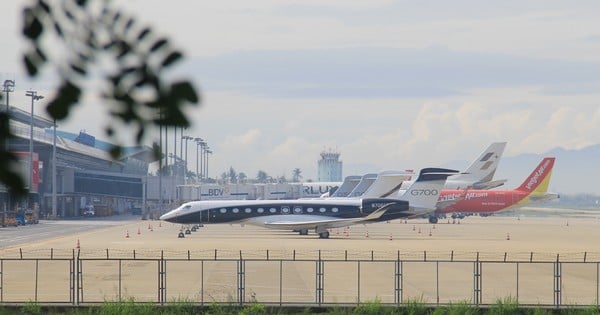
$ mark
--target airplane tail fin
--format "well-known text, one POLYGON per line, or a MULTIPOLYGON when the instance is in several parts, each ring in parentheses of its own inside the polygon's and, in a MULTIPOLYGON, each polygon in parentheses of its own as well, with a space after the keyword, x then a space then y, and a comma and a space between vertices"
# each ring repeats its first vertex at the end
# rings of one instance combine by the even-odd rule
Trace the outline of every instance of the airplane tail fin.
POLYGON ((329 197, 347 197, 352 191, 360 181, 362 177, 356 175, 353 175, 345 177, 344 181, 340 186, 333 194, 329 195, 329 197))
POLYGON ((539 164, 535 169, 527 178, 517 189, 517 190, 529 192, 529 193, 542 194, 547 192, 555 160, 555 157, 545 157, 539 164))
POLYGON ((436 208, 436 204, 443 188, 447 177, 459 172, 454 170, 439 168, 426 168, 421 170, 417 179, 403 194, 399 196, 399 199, 408 201, 411 208, 421 210, 433 210, 436 208))
POLYGON ((363 195, 367 189, 368 189, 375 180, 377 178, 377 174, 375 173, 370 173, 362 176, 361 180, 347 196, 348 197, 357 197, 363 195))
POLYGON ((376 179, 371 185, 364 193, 361 197, 364 198, 383 198, 391 196, 397 193, 401 186, 403 182, 411 179, 414 174, 409 172, 403 171, 397 171, 392 170, 388 171, 383 171, 378 174, 376 179))
POLYGON ((475 179, 479 182, 487 182, 492 181, 493 178, 504 150, 507 143, 505 142, 497 142, 491 144, 477 159, 472 162, 465 172, 453 176, 452 180, 471 180, 475 179))

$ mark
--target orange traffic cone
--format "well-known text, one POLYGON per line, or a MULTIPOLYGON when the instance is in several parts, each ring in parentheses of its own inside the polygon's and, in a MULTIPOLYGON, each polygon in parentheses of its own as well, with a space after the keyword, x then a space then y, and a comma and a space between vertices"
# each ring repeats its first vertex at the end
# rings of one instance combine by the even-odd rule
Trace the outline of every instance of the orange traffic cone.
POLYGON ((141 233, 140 228, 138 228, 137 234, 140 235, 141 233))
POLYGON ((430 230, 428 235, 431 236, 432 236, 432 231, 430 230))
POLYGON ((129 234, 127 229, 126 232, 126 233, 125 237, 128 238, 129 238, 129 234))
POLYGON ((76 244, 76 249, 80 249, 80 242, 78 238, 76 244))

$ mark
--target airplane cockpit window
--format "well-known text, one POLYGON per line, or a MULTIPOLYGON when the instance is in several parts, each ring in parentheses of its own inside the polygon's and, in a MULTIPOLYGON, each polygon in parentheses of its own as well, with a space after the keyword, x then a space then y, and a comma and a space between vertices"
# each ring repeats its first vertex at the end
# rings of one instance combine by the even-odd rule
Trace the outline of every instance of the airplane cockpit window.
POLYGON ((187 204, 189 205, 184 205, 182 209, 186 210, 191 208, 191 205, 187 204))

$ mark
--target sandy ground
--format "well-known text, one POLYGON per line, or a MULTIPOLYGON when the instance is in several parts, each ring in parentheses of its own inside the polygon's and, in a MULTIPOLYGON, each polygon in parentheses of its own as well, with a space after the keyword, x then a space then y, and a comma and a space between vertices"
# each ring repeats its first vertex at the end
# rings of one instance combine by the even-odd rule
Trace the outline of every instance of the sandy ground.
POLYGON ((131 296, 139 300, 156 301, 160 274, 156 258, 163 257, 170 259, 165 265, 166 295, 168 300, 185 298, 200 302, 237 300, 239 257, 244 257, 244 297, 246 301, 312 303, 316 300, 316 275, 320 269, 314 259, 323 258, 324 302, 345 303, 378 299, 392 304, 398 299, 422 299, 427 302, 474 301, 474 259, 488 261, 482 265, 482 303, 494 303, 498 297, 516 296, 522 304, 554 304, 557 299, 554 289, 556 259, 578 263, 562 264, 559 301, 564 304, 596 304, 598 300, 598 264, 588 262, 600 262, 600 212, 578 212, 567 216, 533 210, 537 214, 553 216, 469 217, 461 221, 443 220, 434 226, 423 220, 401 221, 353 226, 349 229, 332 229, 330 239, 320 239, 314 234, 303 236, 290 232, 235 225, 207 225, 183 238, 176 237, 181 226, 157 221, 126 221, 121 225, 54 238, 0 251, 3 260, 2 299, 6 301, 69 301, 71 277, 68 261, 55 260, 79 255, 82 259, 81 302, 98 302, 131 296), (54 258, 50 261, 33 261, 11 260, 22 256, 26 258, 54 258), (399 257, 404 261, 399 267, 395 260, 399 257), (505 260, 512 263, 491 263, 505 260), (400 288, 396 283, 397 278, 401 280, 400 288))

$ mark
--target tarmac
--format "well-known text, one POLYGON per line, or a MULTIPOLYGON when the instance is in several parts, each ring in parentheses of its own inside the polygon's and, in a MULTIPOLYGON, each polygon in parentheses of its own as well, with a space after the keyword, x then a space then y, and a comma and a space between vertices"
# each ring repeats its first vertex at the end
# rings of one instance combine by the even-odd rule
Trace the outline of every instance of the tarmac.
MULTIPOLYGON (((424 219, 404 220, 352 226, 348 229, 331 229, 330 239, 320 239, 313 232, 304 237, 292 232, 228 224, 206 225, 182 238, 177 237, 182 226, 159 221, 129 220, 67 235, 47 236, 42 240, 0 249, 0 258, 5 259, 3 269, 3 300, 30 300, 33 286, 23 281, 14 269, 23 267, 24 262, 9 260, 21 258, 69 258, 77 255, 85 261, 82 282, 86 284, 84 302, 99 302, 118 296, 132 295, 138 299, 156 299, 157 267, 153 260, 161 257, 180 261, 168 262, 168 298, 190 298, 196 301, 230 301, 238 292, 238 259, 245 259, 245 300, 255 299, 263 302, 315 303, 315 260, 325 260, 325 303, 356 303, 358 293, 360 300, 379 300, 392 304, 399 293, 394 285, 395 261, 400 259, 406 262, 402 268, 402 299, 420 298, 430 302, 447 302, 461 300, 473 300, 473 261, 499 262, 484 265, 482 302, 494 303, 497 297, 518 296, 520 303, 539 304, 554 304, 557 298, 552 286, 557 270, 552 268, 555 261, 585 263, 565 268, 561 284, 565 289, 559 299, 563 303, 598 304, 598 265, 589 262, 600 262, 600 212, 567 210, 559 211, 533 209, 525 215, 483 217, 472 216, 461 220, 443 219, 433 226, 424 219), (546 262, 536 266, 525 262, 546 262), (131 261, 133 257, 151 261, 131 261), (437 264, 424 263, 438 260, 437 264), (513 264, 500 264, 507 261, 513 264)), ((37 299, 63 300, 69 298, 69 292, 56 295, 54 290, 35 287, 37 299)), ((57 274, 67 273, 67 266, 52 266, 47 270, 57 274)), ((65 282, 68 276, 58 276, 57 280, 48 277, 45 282, 65 282)), ((68 282, 61 285, 67 292, 68 282)), ((42 221, 42 224, 60 224, 42 221)))

